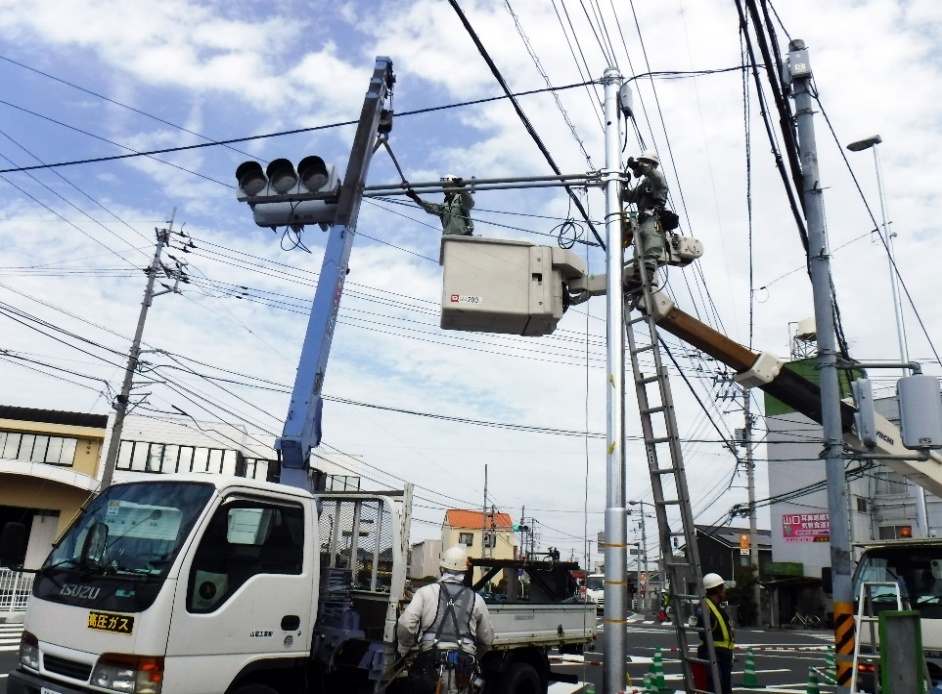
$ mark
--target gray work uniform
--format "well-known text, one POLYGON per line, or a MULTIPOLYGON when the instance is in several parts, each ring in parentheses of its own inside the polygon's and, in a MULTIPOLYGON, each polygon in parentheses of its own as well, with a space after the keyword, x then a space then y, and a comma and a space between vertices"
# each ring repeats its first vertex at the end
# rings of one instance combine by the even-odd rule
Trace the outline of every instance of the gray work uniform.
POLYGON ((463 585, 463 574, 446 573, 436 583, 424 586, 417 591, 409 605, 403 612, 397 623, 397 637, 400 653, 405 653, 417 646, 422 650, 430 648, 459 648, 480 658, 490 647, 494 637, 494 632, 486 605, 481 597, 463 585), (446 608, 449 601, 453 604, 458 625, 456 631, 454 623, 445 618, 450 614, 446 608), (444 586, 447 595, 441 595, 444 586), (441 641, 436 635, 441 634, 441 641))
POLYGON ((415 200, 426 212, 440 217, 444 235, 473 235, 474 225, 469 214, 474 205, 473 197, 466 189, 460 188, 457 192, 449 197, 441 204, 428 202, 421 199, 415 200))
POLYGON ((658 168, 649 167, 635 188, 623 188, 622 201, 630 203, 635 203, 638 211, 639 230, 637 235, 638 255, 650 278, 654 273, 661 262, 664 245, 664 236, 660 226, 660 215, 666 203, 668 190, 665 177, 658 168))

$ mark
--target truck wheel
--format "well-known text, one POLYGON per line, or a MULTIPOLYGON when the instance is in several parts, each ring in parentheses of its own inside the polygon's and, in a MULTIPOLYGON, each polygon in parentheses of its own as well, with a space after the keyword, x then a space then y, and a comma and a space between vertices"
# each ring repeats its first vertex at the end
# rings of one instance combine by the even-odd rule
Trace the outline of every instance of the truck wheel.
POLYGON ((537 671, 530 664, 519 662, 511 665, 499 678, 496 689, 496 694, 540 694, 544 691, 537 671))

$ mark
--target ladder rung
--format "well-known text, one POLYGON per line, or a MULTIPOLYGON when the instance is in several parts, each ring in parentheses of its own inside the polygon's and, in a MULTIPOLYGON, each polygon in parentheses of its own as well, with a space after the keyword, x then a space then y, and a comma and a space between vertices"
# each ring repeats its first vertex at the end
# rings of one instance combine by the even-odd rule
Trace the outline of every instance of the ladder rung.
POLYGON ((708 659, 701 658, 693 656, 693 657, 688 656, 685 660, 689 662, 694 662, 706 665, 710 665, 711 661, 708 659))
POLYGON ((675 597, 686 600, 700 600, 700 595, 683 594, 675 594, 675 597))
POLYGON ((647 322, 649 317, 645 314, 641 314, 639 317, 629 320, 628 324, 631 325, 641 322, 647 322))
POLYGON ((667 468, 659 468, 651 471, 651 474, 665 475, 672 474, 676 474, 678 469, 671 467, 667 468))
POLYGON ((660 378, 659 374, 652 376, 643 376, 637 379, 636 378, 636 383, 645 385, 650 383, 657 382, 660 378))
POLYGON ((640 410, 640 414, 645 415, 657 413, 665 411, 666 407, 662 405, 646 408, 640 410))
POLYGON ((672 441, 672 437, 668 436, 664 436, 660 437, 653 437, 650 439, 645 440, 645 444, 654 444, 667 443, 672 441))
POLYGON ((688 561, 678 562, 674 562, 669 561, 665 562, 666 567, 675 568, 684 567, 684 568, 692 566, 692 563, 688 561))
POLYGON ((637 347, 631 351, 632 354, 637 354, 642 352, 651 351, 657 346, 653 343, 637 347))

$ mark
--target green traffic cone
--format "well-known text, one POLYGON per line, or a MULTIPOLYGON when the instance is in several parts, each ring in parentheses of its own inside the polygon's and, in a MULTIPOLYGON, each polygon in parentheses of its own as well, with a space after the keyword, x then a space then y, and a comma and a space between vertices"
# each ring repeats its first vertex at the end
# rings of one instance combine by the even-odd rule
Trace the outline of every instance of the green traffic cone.
POLYGON ((821 694, 817 675, 813 667, 809 667, 809 673, 806 694, 821 694))
POLYGON ((760 685, 758 681, 756 670, 754 652, 750 648, 747 652, 746 662, 744 668, 742 686, 750 688, 764 688, 765 685, 760 685))
POLYGON ((652 681, 652 677, 650 673, 646 673, 643 680, 643 685, 645 694, 653 694, 656 690, 653 685, 652 681))
POLYGON ((667 690, 664 672, 661 647, 656 647, 649 671, 651 675, 653 691, 663 691, 667 690))
POLYGON ((830 684, 836 684, 837 680, 836 666, 834 648, 833 646, 829 646, 826 655, 826 660, 825 671, 823 674, 825 680, 830 684))

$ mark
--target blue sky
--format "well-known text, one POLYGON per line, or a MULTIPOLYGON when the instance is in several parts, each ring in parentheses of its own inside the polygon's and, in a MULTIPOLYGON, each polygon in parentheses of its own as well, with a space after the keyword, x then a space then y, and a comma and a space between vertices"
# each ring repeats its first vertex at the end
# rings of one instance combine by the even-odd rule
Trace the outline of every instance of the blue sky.
MULTIPOLYGON (((234 168, 249 155, 262 160, 319 154, 343 167, 354 128, 346 126, 240 144, 166 155, 2 175, 0 206, 0 348, 16 353, 0 360, 4 404, 106 413, 105 381, 116 390, 137 315, 155 228, 172 216, 196 244, 185 256, 192 281, 184 293, 155 300, 144 341, 204 375, 277 383, 251 387, 200 379, 163 354, 148 352, 158 382, 147 384, 145 413, 158 417, 178 407, 198 418, 240 422, 263 435, 280 433, 326 237, 315 228, 301 238, 311 252, 281 249, 281 235, 256 227, 232 189, 234 168), (94 343, 60 335, 57 342, 41 319, 94 343), (30 315, 10 319, 11 307, 30 315)), ((437 1, 249 4, 176 0, 159 2, 0 2, 0 72, 5 86, 0 124, 0 168, 78 160, 196 143, 356 120, 376 55, 391 56, 397 77, 393 103, 398 113, 500 95, 500 90, 448 3, 437 1)), ((535 339, 444 333, 437 326, 440 277, 436 220, 400 199, 365 201, 325 389, 326 395, 362 404, 327 403, 324 440, 333 449, 364 457, 365 472, 384 487, 406 478, 423 486, 414 537, 435 536, 445 507, 480 505, 486 463, 492 502, 517 517, 523 504, 545 526, 543 544, 577 550, 603 526, 604 456, 601 439, 518 432, 404 414, 363 405, 557 429, 605 432, 603 298, 568 313, 555 337, 535 339)), ((787 35, 807 40, 821 101, 841 144, 879 132, 889 212, 897 237, 897 262, 929 335, 937 339, 941 318, 932 268, 938 251, 941 73, 935 56, 942 12, 934 2, 801 2, 777 6, 787 35)), ((679 304, 743 343, 749 340, 750 297, 742 80, 737 72, 660 81, 635 83, 639 129, 661 153, 684 229, 703 239, 707 254, 697 266, 668 275, 679 304)), ((892 358, 896 351, 886 260, 836 144, 819 113, 816 125, 837 288, 852 353, 860 358, 892 358)), ((390 142, 410 181, 423 181, 448 173, 483 178, 548 174, 547 165, 506 101, 397 118, 390 142)), ((733 67, 740 62, 735 6, 730 2, 634 2, 645 58, 630 3, 598 3, 622 74, 697 70, 733 67)), ((787 355, 789 324, 812 313, 802 253, 751 88, 755 347, 787 355)), ((713 405, 708 419, 677 378, 674 383, 698 520, 712 523, 745 497, 744 480, 709 419, 727 436, 743 423, 727 402, 713 405)), ((600 77, 607 63, 579 3, 516 0, 511 9, 552 85, 565 86, 600 77)), ((576 137, 550 95, 523 97, 521 103, 564 173, 579 173, 604 164, 597 87, 558 92, 576 137)), ((480 192, 475 213, 477 233, 554 245, 554 228, 572 213, 560 191, 480 192)), ((514 91, 546 87, 506 4, 495 2, 460 3, 514 91)), ((629 498, 650 499, 641 447, 629 443, 629 498)), ((701 398, 713 401, 715 363, 681 359, 701 398)), ((848 154, 872 209, 880 218, 871 156, 848 154)), ((905 312, 912 357, 934 358, 911 309, 905 312)), ((399 182, 395 168, 381 151, 371 165, 370 184, 399 182)), ((594 191, 583 197, 591 215, 600 219, 603 199, 594 191)), ((577 245, 592 269, 601 269, 601 252, 577 245)), ((629 435, 638 430, 629 396, 629 435)), ((632 133, 625 155, 641 149, 632 133)))

